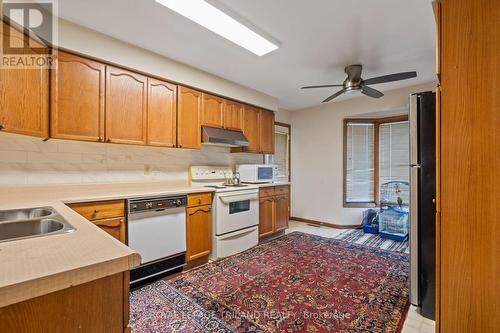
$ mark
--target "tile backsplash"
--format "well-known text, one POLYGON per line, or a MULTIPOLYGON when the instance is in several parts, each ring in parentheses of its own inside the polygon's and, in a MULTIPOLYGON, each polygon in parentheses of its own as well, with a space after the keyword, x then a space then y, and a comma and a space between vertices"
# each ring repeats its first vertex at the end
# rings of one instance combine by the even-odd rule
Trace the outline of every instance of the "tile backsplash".
POLYGON ((219 165, 232 166, 243 163, 262 163, 263 155, 237 153, 231 155, 229 148, 210 146, 203 146, 201 151, 163 148, 71 141, 51 139, 47 141, 35 138, 4 133, 0 133, 0 186, 24 185, 33 184, 66 184, 153 181, 184 181, 188 179, 188 166, 193 165, 219 165))

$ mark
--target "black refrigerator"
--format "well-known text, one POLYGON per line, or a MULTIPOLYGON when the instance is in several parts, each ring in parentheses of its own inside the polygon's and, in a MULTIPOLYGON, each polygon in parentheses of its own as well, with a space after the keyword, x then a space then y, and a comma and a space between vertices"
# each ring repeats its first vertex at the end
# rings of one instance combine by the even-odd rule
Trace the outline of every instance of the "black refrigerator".
POLYGON ((410 96, 409 122, 410 126, 410 258, 411 262, 410 283, 410 300, 413 305, 417 306, 422 316, 435 320, 435 293, 436 283, 435 279, 436 267, 436 230, 435 217, 436 209, 435 205, 436 193, 436 98, 434 92, 422 92, 410 96))

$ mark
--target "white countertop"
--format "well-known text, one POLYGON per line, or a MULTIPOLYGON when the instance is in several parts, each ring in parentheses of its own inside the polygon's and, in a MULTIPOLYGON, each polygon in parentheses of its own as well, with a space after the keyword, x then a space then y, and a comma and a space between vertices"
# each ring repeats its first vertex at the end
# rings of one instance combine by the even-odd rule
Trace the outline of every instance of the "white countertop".
POLYGON ((130 183, 74 185, 23 186, 0 188, 0 210, 51 206, 76 229, 74 232, 63 234, 38 237, 0 243, 0 307, 5 306, 28 299, 132 269, 140 264, 140 257, 136 252, 112 237, 72 210, 64 203, 132 198, 137 197, 212 192, 209 188, 192 187, 187 183, 155 182, 144 182, 142 183, 130 183))
POLYGON ((282 186, 286 185, 290 185, 290 182, 283 182, 279 181, 281 182, 264 183, 252 184, 258 186, 259 188, 264 187, 282 186))

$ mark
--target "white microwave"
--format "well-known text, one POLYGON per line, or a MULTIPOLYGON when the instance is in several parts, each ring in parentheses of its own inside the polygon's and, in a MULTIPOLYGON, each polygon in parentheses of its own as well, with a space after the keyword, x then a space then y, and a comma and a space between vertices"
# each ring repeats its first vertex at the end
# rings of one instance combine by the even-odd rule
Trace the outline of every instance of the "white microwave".
POLYGON ((241 182, 250 183, 268 183, 273 182, 277 174, 277 166, 269 164, 244 164, 236 166, 236 170, 239 174, 241 182))

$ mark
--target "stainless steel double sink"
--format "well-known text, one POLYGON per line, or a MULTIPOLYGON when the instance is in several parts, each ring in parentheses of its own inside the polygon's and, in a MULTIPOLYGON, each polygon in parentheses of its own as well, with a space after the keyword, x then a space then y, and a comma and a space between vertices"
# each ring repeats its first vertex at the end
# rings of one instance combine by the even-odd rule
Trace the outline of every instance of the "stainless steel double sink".
POLYGON ((67 221, 52 207, 38 207, 34 208, 8 210, 0 211, 0 242, 10 241, 35 237, 53 235, 71 232, 76 229, 67 221))

